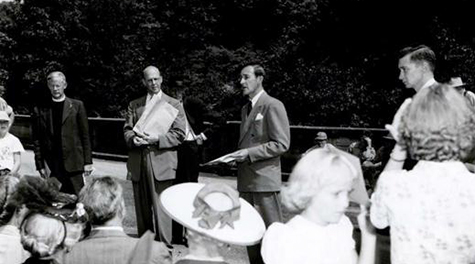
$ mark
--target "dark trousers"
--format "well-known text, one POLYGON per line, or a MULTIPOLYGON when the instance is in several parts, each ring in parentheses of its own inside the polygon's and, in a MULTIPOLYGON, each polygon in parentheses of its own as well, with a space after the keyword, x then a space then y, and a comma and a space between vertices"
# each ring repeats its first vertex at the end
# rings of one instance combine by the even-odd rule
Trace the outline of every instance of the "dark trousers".
POLYGON ((187 182, 198 182, 199 171, 200 151, 200 146, 194 141, 184 141, 178 148, 177 155, 178 161, 176 175, 175 184, 187 182))
MULTIPOLYGON (((263 219, 267 229, 273 222, 283 222, 283 217, 281 207, 280 192, 240 192, 240 196, 245 200, 251 204, 259 213, 263 219)), ((248 256, 251 264, 256 264, 264 263, 260 253, 261 245, 259 242, 259 244, 247 247, 248 256)))
POLYGON ((142 176, 139 181, 133 181, 133 188, 138 234, 139 237, 143 235, 149 229, 159 236, 157 240, 159 240, 163 242, 169 244, 171 239, 171 232, 172 226, 171 219, 160 207, 154 212, 152 199, 156 199, 157 202, 162 191, 173 185, 173 180, 157 181, 153 178, 155 193, 151 194, 151 189, 146 178, 142 176), (154 219, 158 219, 158 223, 155 223, 154 219), (156 218, 153 214, 156 213, 156 218))
MULTIPOLYGON (((63 163, 56 163, 58 164, 53 164, 49 167, 51 171, 50 177, 56 178, 61 184, 60 191, 66 193, 78 195, 80 191, 84 186, 85 184, 83 175, 83 171, 67 172, 65 168, 63 163)), ((62 156, 61 158, 57 158, 57 160, 62 160, 62 156)))
MULTIPOLYGON (((194 141, 184 141, 178 148, 177 154, 178 160, 176 175, 176 180, 175 178, 174 184, 178 184, 188 182, 198 182, 199 172, 199 168, 200 154, 201 149, 199 145, 194 141)), ((172 239, 173 243, 178 244, 184 244, 184 230, 183 226, 175 221, 173 221, 172 232, 172 239)))

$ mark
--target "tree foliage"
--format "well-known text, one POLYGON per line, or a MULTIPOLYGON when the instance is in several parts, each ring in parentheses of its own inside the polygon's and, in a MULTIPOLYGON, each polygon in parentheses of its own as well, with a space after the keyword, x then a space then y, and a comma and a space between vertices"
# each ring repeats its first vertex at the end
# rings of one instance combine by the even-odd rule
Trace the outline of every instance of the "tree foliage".
POLYGON ((0 3, 0 80, 8 89, 8 100, 17 112, 24 113, 45 94, 45 76, 51 70, 62 70, 68 78, 67 95, 84 100, 90 116, 123 117, 127 102, 143 94, 145 89, 140 84, 141 70, 150 63, 159 67, 165 79, 164 90, 171 92, 174 80, 182 79, 189 95, 200 97, 212 108, 230 119, 239 119, 239 109, 242 104, 239 85, 239 72, 243 65, 249 63, 261 63, 268 72, 263 85, 267 91, 285 103, 292 124, 373 127, 380 127, 391 119, 396 108, 410 92, 403 89, 397 78, 397 51, 405 46, 422 43, 431 46, 438 55, 437 79, 444 79, 456 74, 473 83, 475 79, 472 75, 475 65, 475 34, 468 0, 454 0, 450 4, 425 1, 327 0, 224 0, 120 0, 26 0, 19 2, 0 3))

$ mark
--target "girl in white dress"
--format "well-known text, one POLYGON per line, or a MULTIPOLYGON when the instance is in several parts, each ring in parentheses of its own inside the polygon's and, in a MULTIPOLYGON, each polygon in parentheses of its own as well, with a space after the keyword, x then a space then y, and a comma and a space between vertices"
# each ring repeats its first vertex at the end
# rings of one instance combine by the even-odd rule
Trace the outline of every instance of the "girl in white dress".
POLYGON ((298 214, 285 224, 281 223, 274 223, 268 229, 264 237, 261 252, 266 264, 291 263, 309 264, 328 263, 348 264, 361 263, 374 263, 374 255, 376 236, 370 232, 366 217, 366 212, 363 208, 358 220, 362 235, 362 246, 359 260, 356 253, 354 241, 352 237, 353 226, 345 212, 349 204, 349 195, 357 176, 356 170, 349 161, 335 150, 329 149, 316 149, 304 156, 296 165, 290 176, 288 185, 282 189, 282 202, 287 209, 298 214))

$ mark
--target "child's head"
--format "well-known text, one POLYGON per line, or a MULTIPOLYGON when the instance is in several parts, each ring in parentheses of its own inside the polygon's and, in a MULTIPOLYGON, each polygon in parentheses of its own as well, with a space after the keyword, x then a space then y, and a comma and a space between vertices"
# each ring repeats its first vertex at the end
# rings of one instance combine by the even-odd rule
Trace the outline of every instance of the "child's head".
POLYGON ((61 247, 66 235, 65 225, 62 221, 39 213, 35 213, 26 217, 22 224, 21 229, 21 241, 24 248, 32 254, 32 256, 39 258, 50 256, 57 252, 61 247))
POLYGON ((0 138, 3 138, 9 130, 10 124, 10 119, 5 111, 0 111, 0 138))
POLYGON ((290 176, 288 183, 282 190, 282 200, 284 205, 290 211, 296 213, 300 213, 306 210, 318 210, 317 214, 323 223, 331 223, 338 222, 349 204, 349 200, 348 196, 353 187, 353 183, 357 176, 356 170, 346 157, 342 156, 337 150, 329 149, 316 149, 307 154, 297 163, 290 176))

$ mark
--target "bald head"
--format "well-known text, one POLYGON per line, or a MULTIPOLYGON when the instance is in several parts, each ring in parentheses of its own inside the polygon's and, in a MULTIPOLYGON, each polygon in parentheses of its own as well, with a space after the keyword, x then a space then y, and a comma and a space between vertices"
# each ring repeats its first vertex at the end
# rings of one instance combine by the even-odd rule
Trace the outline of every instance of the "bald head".
POLYGON ((154 66, 147 66, 143 71, 143 79, 142 81, 145 87, 146 87, 149 94, 155 94, 159 92, 161 88, 161 84, 163 80, 159 70, 154 66))
POLYGON ((160 75, 160 72, 158 68, 154 66, 147 66, 143 71, 144 79, 145 77, 145 75, 147 74, 154 73, 158 73, 156 74, 160 75))

